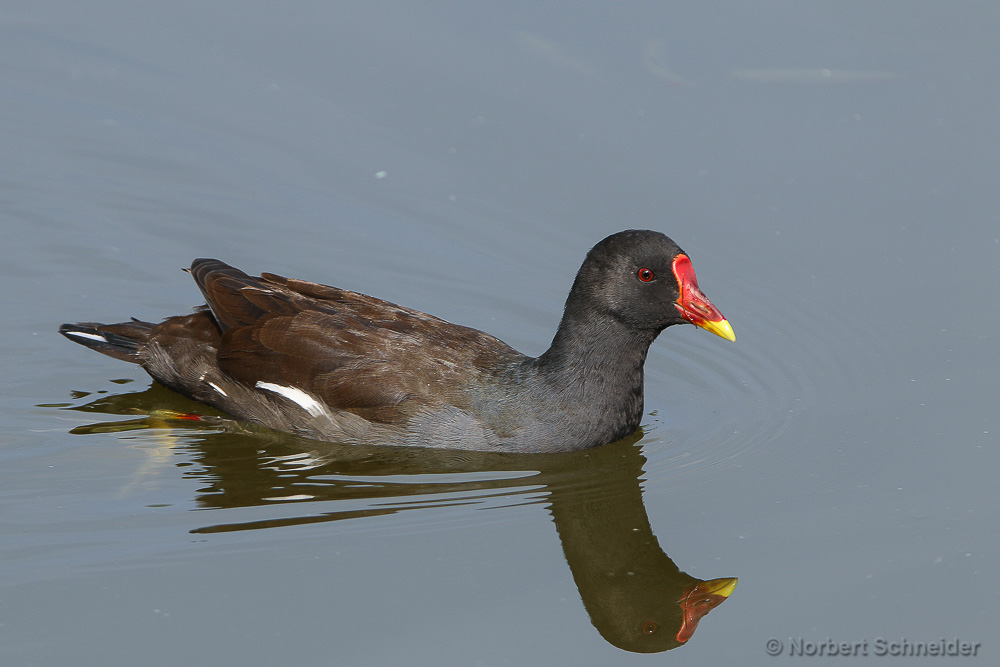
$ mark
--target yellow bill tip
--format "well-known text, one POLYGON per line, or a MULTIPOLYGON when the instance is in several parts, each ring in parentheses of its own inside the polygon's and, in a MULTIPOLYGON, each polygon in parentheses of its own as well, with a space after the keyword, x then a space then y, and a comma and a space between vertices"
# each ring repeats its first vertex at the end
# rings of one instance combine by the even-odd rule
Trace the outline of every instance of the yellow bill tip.
POLYGON ((736 341, 735 333, 727 319, 717 320, 718 321, 706 320, 695 322, 696 325, 712 333, 732 342, 736 341))
POLYGON ((732 594, 738 582, 738 578, 720 578, 703 582, 699 587, 701 591, 707 594, 716 595, 727 598, 732 594))

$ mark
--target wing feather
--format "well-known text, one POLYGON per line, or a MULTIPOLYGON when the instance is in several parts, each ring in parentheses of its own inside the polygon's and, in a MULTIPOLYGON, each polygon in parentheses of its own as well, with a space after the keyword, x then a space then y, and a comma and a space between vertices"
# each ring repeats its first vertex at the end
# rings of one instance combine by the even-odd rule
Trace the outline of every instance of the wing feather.
POLYGON ((215 260, 196 260, 191 269, 222 332, 217 354, 220 368, 236 379, 253 387, 258 381, 278 383, 307 391, 332 407, 353 412, 371 420, 392 423, 433 402, 461 407, 468 402, 470 378, 486 367, 523 358, 520 354, 491 335, 352 291, 265 273, 257 279, 215 260))

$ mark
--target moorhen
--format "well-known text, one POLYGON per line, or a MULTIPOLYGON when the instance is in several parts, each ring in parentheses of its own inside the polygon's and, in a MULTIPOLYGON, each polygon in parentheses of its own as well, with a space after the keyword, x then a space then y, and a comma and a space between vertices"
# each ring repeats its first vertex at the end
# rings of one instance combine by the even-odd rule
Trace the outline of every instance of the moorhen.
POLYGON ((734 342, 732 326, 699 289, 690 260, 670 238, 655 231, 629 230, 611 235, 592 248, 580 268, 566 302, 563 317, 549 349, 537 358, 525 356, 491 335, 359 293, 267 273, 254 278, 215 259, 196 259, 189 269, 208 303, 191 314, 170 317, 157 324, 137 320, 116 324, 63 324, 59 331, 72 340, 115 358, 139 364, 157 381, 179 393, 216 408, 240 420, 320 440, 362 444, 412 446, 489 451, 552 452, 576 450, 605 444, 630 435, 639 427, 643 412, 643 368, 649 346, 665 327, 689 322, 734 342))

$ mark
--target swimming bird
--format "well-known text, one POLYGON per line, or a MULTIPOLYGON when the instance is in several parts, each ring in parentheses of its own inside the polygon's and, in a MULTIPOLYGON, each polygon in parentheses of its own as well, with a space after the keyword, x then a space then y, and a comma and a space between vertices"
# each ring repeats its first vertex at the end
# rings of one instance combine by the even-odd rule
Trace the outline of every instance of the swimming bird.
POLYGON ((606 237, 589 251, 570 290, 561 321, 549 348, 538 357, 526 356, 489 334, 356 292, 267 273, 255 278, 216 259, 195 259, 189 270, 207 303, 193 312, 154 323, 136 320, 115 324, 64 324, 58 330, 69 339, 114 358, 138 364, 158 383, 245 422, 320 440, 352 444, 389 445, 518 452, 560 452, 599 446, 630 435, 639 427, 643 412, 643 370, 649 346, 668 326, 690 323, 734 342, 732 326, 700 290, 690 259, 668 236, 649 230, 628 230, 606 237))

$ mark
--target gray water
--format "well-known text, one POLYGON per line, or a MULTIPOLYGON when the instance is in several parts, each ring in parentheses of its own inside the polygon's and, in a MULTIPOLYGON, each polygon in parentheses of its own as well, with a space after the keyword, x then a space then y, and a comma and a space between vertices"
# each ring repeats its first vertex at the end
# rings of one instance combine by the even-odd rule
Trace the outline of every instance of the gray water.
POLYGON ((0 207, 4 236, 3 428, 0 432, 0 662, 5 665, 354 664, 460 665, 789 664, 836 650, 823 664, 999 664, 995 568, 1000 553, 997 444, 1000 163, 1000 13, 995 2, 793 3, 448 3, 296 2, 52 3, 7 1, 0 16, 0 207), (60 322, 159 319, 199 304, 198 288, 180 269, 199 256, 365 292, 488 331, 530 355, 546 349, 576 269, 588 248, 609 233, 635 227, 663 230, 691 255, 702 288, 735 326, 735 345, 689 326, 666 331, 648 356, 644 430, 630 441, 565 457, 481 457, 325 448, 275 434, 238 432, 168 417, 200 408, 152 384, 141 370, 72 345, 54 332, 60 322), (678 592, 693 582, 727 577, 740 583, 681 646, 667 620, 650 636, 635 632, 650 615, 676 613, 678 592), (973 655, 890 659, 881 653, 933 646, 962 650, 973 655))

